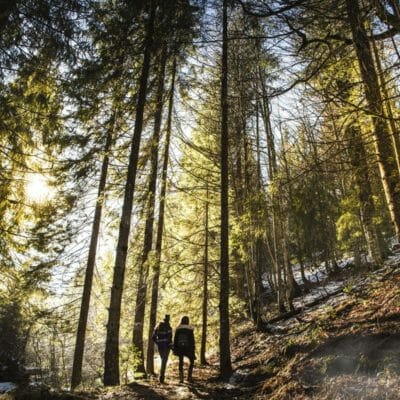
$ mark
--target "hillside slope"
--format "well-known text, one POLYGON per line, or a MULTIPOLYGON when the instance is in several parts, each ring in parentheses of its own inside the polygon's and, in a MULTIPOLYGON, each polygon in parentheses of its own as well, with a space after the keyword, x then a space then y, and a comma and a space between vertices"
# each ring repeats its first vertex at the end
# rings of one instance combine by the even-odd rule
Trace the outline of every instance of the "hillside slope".
POLYGON ((260 333, 253 330, 249 333, 250 327, 244 328, 233 343, 235 372, 232 382, 244 386, 258 385, 255 398, 260 399, 400 399, 400 271, 398 263, 388 264, 378 271, 355 276, 347 273, 343 289, 335 292, 313 307, 306 308, 295 316, 266 326, 270 332, 260 333))
POLYGON ((79 399, 105 400, 114 399, 118 400, 209 399, 269 399, 273 400, 294 399, 311 399, 394 400, 400 399, 400 265, 394 260, 378 271, 353 274, 351 268, 344 269, 340 277, 334 279, 335 290, 329 292, 332 282, 326 281, 323 286, 317 286, 305 297, 297 300, 298 312, 294 315, 265 325, 265 332, 257 332, 250 322, 233 321, 238 330, 232 341, 232 357, 234 373, 229 383, 219 382, 217 364, 205 367, 196 367, 194 384, 178 384, 176 365, 172 363, 167 372, 167 384, 161 385, 154 379, 143 381, 122 387, 74 394, 66 393, 52 393, 44 389, 5 394, 0 399, 74 400, 79 399))

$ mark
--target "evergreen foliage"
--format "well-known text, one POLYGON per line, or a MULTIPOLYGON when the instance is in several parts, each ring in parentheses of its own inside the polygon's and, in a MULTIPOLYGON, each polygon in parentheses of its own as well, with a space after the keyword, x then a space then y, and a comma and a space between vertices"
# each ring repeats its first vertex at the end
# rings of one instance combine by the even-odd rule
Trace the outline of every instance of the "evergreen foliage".
POLYGON ((203 364, 219 350, 221 378, 231 375, 230 337, 240 319, 250 319, 260 331, 272 315, 294 311, 294 298, 311 285, 305 272, 324 266, 328 274, 338 273, 338 260, 351 257, 356 267, 374 268, 381 266, 391 247, 400 237, 399 37, 400 24, 398 6, 391 1, 309 0, 267 2, 255 0, 196 1, 128 0, 4 0, 0 4, 0 369, 3 379, 22 380, 24 365, 39 369, 42 381, 55 387, 103 384, 113 386, 155 372, 152 332, 160 314, 171 314, 172 324, 177 325, 181 314, 190 315, 203 364))

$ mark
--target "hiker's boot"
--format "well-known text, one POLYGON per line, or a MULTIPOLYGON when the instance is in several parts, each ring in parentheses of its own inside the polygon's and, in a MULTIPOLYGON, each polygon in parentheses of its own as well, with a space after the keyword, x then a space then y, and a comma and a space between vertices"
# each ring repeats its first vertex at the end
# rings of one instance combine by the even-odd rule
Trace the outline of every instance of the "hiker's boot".
POLYGON ((179 382, 182 383, 184 382, 184 376, 183 371, 179 371, 179 382))

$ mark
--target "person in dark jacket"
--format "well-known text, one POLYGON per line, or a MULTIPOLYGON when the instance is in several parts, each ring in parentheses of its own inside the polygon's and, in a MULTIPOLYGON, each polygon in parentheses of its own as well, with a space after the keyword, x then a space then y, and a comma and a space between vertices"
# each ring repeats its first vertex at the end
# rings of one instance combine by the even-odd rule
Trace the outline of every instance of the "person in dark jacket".
POLYGON ((160 383, 164 383, 165 377, 165 372, 168 360, 170 350, 172 347, 172 328, 170 324, 170 316, 165 314, 164 320, 158 324, 153 333, 152 338, 157 346, 161 359, 161 367, 159 379, 160 383))
POLYGON ((195 356, 195 341, 194 336, 193 327, 189 325, 189 318, 186 316, 182 317, 180 325, 176 328, 175 332, 174 341, 174 354, 179 357, 179 373, 180 383, 183 383, 184 378, 183 369, 184 361, 184 357, 188 358, 190 362, 188 373, 188 381, 192 383, 192 376, 194 364, 195 356))

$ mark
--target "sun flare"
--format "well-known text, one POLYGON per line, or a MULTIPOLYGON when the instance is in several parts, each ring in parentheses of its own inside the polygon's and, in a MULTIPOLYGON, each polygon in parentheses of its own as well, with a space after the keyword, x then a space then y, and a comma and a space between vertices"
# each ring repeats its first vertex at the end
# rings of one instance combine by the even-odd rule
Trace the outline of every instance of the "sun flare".
POLYGON ((44 175, 38 174, 32 174, 27 181, 26 186, 25 192, 27 199, 35 203, 42 203, 52 199, 54 195, 54 189, 48 185, 48 181, 44 175))

